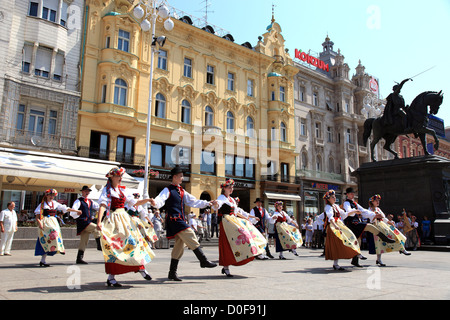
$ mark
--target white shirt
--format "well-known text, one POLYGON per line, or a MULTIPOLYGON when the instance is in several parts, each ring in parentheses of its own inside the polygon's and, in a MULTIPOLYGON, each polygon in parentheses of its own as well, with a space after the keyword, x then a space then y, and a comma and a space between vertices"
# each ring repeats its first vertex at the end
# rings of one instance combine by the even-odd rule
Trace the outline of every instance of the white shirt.
POLYGON ((388 220, 385 215, 380 208, 376 207, 375 206, 375 211, 371 208, 369 208, 367 217, 372 223, 375 218, 376 213, 377 214, 381 214, 382 215, 382 219, 386 224, 388 221, 388 220))
POLYGON ((234 213, 239 213, 243 216, 247 218, 248 218, 249 214, 250 213, 245 212, 243 209, 239 208, 235 200, 231 197, 226 197, 226 196, 222 194, 217 198, 218 205, 217 207, 213 207, 214 210, 218 210, 223 206, 221 205, 226 204, 233 208, 234 208, 234 213))
MULTIPOLYGON (((53 199, 50 203, 44 202, 44 210, 47 209, 52 209, 64 212, 65 213, 70 208, 54 200, 53 199)), ((37 208, 35 210, 35 215, 39 215, 40 214, 41 204, 39 204, 37 208)))
MULTIPOLYGON (((199 208, 205 208, 209 206, 209 201, 201 200, 196 199, 195 197, 190 194, 185 190, 184 191, 184 196, 183 198, 184 204, 190 207, 199 208)), ((159 209, 164 206, 164 205, 166 201, 169 197, 170 196, 170 192, 168 188, 166 186, 161 192, 154 200, 156 204, 156 208, 159 209)))
MULTIPOLYGON (((137 201, 134 197, 131 191, 130 191, 126 188, 121 188, 121 190, 124 195, 126 199, 125 202, 125 206, 130 207, 134 206, 137 202, 137 201)), ((106 187, 104 187, 100 196, 98 200, 98 205, 103 205, 101 204, 107 205, 108 201, 106 187)), ((120 198, 120 192, 112 187, 111 186, 110 194, 111 192, 111 197, 120 198)))
POLYGON ((348 213, 340 208, 335 204, 332 206, 328 204, 325 207, 325 213, 328 218, 329 222, 332 219, 334 219, 334 214, 333 207, 340 212, 340 219, 343 220, 348 216, 348 213))
POLYGON ((6 209, 0 212, 0 219, 3 223, 5 232, 11 232, 15 231, 16 226, 17 222, 17 215, 15 211, 15 210, 10 211, 9 209, 6 209))
POLYGON ((363 218, 368 218, 369 215, 370 217, 370 212, 366 212, 369 210, 362 207, 362 206, 355 202, 355 203, 357 207, 356 209, 351 208, 351 206, 349 202, 347 201, 345 201, 343 205, 343 209, 348 213, 353 211, 358 210, 360 211, 363 218))
POLYGON ((288 224, 292 222, 292 220, 287 213, 283 211, 279 212, 276 211, 271 217, 272 223, 275 223, 277 221, 278 217, 286 217, 286 221, 288 224))
MULTIPOLYGON (((76 210, 80 210, 81 202, 79 199, 76 199, 72 206, 72 209, 76 210)), ((99 210, 99 204, 96 202, 91 200, 92 206, 95 212, 99 210)), ((82 215, 76 212, 70 212, 71 217, 75 219, 79 218, 82 215)))

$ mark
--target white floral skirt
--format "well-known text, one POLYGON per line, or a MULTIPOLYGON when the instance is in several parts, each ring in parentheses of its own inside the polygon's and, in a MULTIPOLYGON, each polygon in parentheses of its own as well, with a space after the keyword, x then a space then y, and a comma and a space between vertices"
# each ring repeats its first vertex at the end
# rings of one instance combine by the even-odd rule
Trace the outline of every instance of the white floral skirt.
POLYGON ((243 265, 253 260, 255 256, 257 256, 265 252, 265 247, 267 243, 266 239, 254 226, 250 221, 230 215, 224 215, 220 224, 219 245, 219 264, 223 266, 236 265, 243 265))

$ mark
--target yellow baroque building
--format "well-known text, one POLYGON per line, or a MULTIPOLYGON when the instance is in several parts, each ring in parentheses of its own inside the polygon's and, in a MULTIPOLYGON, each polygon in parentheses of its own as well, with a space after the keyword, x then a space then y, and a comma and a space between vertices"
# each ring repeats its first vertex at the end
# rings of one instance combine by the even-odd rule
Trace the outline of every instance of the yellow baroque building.
MULTIPOLYGON (((251 209, 256 198, 261 196, 269 207, 277 200, 285 200, 288 210, 297 213, 299 185, 295 183, 295 127, 294 118, 293 77, 298 72, 285 48, 280 25, 273 19, 254 47, 250 43, 238 44, 230 34, 219 36, 211 26, 201 28, 193 24, 190 16, 174 19, 174 30, 166 32, 161 21, 157 21, 156 36, 166 35, 167 40, 154 59, 152 96, 150 168, 160 174, 150 177, 149 188, 150 197, 155 197, 170 181, 169 171, 177 163, 186 169, 184 188, 199 199, 216 199, 220 192, 220 184, 228 177, 237 181, 234 196, 240 197, 240 206, 247 211, 251 209)), ((145 166, 146 128, 148 119, 149 85, 151 65, 151 32, 142 32, 139 21, 131 13, 138 2, 119 0, 101 1, 87 0, 85 10, 85 37, 83 42, 81 102, 77 141, 80 155, 120 162, 132 175, 145 166)))

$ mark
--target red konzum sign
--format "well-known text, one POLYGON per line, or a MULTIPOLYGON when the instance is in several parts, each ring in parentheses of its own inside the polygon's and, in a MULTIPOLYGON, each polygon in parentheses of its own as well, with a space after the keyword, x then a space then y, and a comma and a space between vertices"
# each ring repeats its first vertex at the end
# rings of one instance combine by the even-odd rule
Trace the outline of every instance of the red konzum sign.
POLYGON ((300 50, 296 49, 295 50, 295 58, 299 59, 312 65, 317 67, 318 68, 323 70, 329 72, 329 64, 327 64, 321 60, 310 55, 300 50))

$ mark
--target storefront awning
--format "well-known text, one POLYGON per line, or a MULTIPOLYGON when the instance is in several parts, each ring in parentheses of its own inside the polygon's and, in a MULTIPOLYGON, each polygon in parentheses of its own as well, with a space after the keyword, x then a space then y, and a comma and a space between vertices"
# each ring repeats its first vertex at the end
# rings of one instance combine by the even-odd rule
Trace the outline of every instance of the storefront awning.
MULTIPOLYGON (((104 185, 106 182, 106 174, 112 168, 119 165, 120 163, 86 158, 44 153, 16 149, 0 148, 0 176, 2 176, 2 189, 25 190, 34 190, 40 188, 56 188, 54 189, 63 188, 75 189, 75 193, 84 185, 104 185)), ((128 187, 134 188, 138 188, 139 181, 125 173, 121 183, 128 187)))
POLYGON ((278 193, 264 192, 264 193, 268 199, 284 200, 301 201, 301 197, 299 195, 293 194, 286 194, 278 193))

